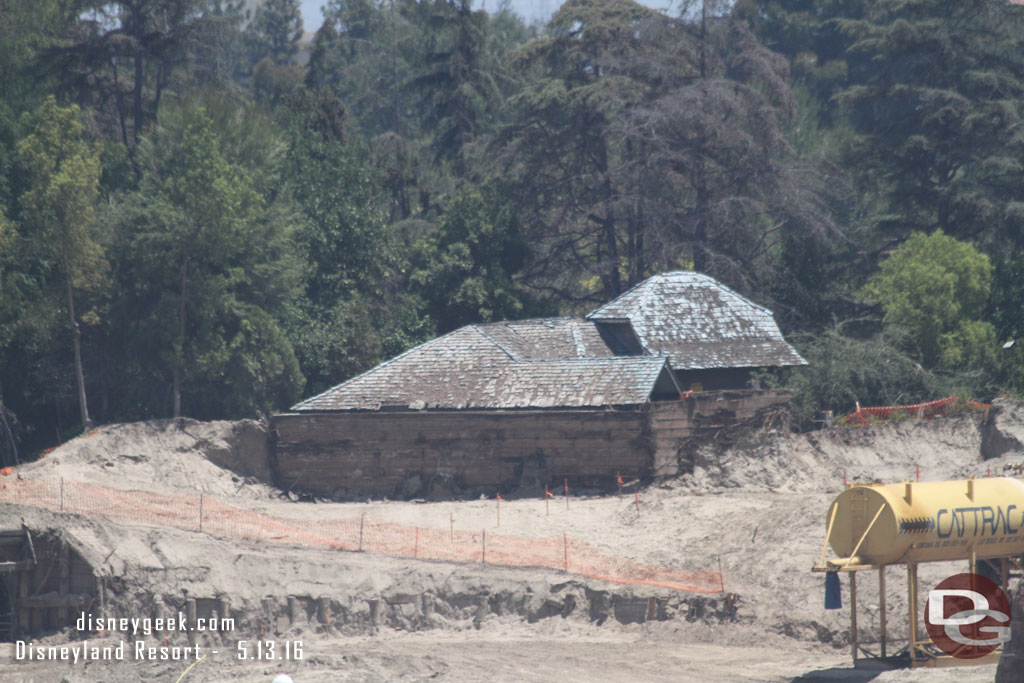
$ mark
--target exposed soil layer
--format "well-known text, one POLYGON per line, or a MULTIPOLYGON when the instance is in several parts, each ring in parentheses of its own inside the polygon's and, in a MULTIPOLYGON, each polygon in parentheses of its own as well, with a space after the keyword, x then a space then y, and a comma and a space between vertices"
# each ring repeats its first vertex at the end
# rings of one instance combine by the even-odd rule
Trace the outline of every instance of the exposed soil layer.
MULTIPOLYGON (((1012 439, 1024 432, 1021 405, 1003 401, 987 422, 975 415, 796 434, 735 429, 696 448, 692 473, 662 484, 618 496, 557 498, 553 501, 525 498, 500 504, 501 533, 533 538, 568 533, 620 557, 661 566, 724 571, 726 594, 700 595, 589 580, 559 572, 406 560, 368 554, 230 541, 199 533, 56 514, 28 507, 0 506, 0 520, 64 533, 104 580, 104 611, 114 616, 158 616, 182 610, 194 598, 198 615, 232 615, 234 630, 199 636, 201 646, 219 649, 194 668, 195 680, 269 680, 285 670, 298 680, 596 680, 801 680, 955 681, 992 680, 994 665, 957 671, 897 672, 862 678, 849 667, 848 610, 824 611, 822 577, 808 571, 821 554, 827 505, 844 481, 932 480, 1012 472, 1024 458, 1012 439), (267 639, 304 642, 304 658, 298 661, 237 662, 234 655, 238 641, 257 639, 261 629, 267 639), (1002 451, 981 452, 999 434, 1002 451)), ((258 423, 163 422, 106 426, 93 436, 74 440, 17 472, 21 476, 63 477, 128 489, 205 493, 242 507, 288 516, 324 519, 365 515, 398 523, 444 529, 497 530, 497 501, 433 502, 295 503, 267 484, 265 437, 258 423)), ((12 661, 0 648, 0 680, 177 680, 187 662, 50 663, 12 661)), ((887 587, 890 639, 905 638, 905 577, 893 567, 887 587)), ((877 626, 877 589, 868 580, 859 585, 862 639, 877 626)), ((920 584, 928 586, 963 567, 947 563, 922 566, 920 584)), ((38 641, 67 644, 80 636, 72 627, 38 641)))

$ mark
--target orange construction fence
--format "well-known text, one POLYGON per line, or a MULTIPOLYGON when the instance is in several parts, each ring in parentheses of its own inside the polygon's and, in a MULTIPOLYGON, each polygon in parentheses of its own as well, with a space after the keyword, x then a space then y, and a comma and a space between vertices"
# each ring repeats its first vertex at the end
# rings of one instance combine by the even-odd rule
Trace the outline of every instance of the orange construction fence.
POLYGON ((639 563, 610 555, 566 534, 552 537, 528 538, 473 531, 404 526, 364 516, 326 520, 283 517, 242 509, 204 494, 167 494, 119 489, 63 479, 5 477, 0 478, 0 502, 34 506, 60 512, 99 516, 125 523, 157 525, 207 533, 219 537, 377 553, 384 555, 465 563, 473 562, 516 567, 550 568, 620 584, 642 584, 698 593, 723 593, 725 588, 721 572, 672 569, 639 563))
POLYGON ((841 423, 849 425, 866 425, 871 421, 884 421, 899 417, 916 417, 931 418, 937 416, 946 416, 964 409, 988 411, 990 404, 966 400, 953 396, 925 403, 908 405, 870 407, 861 407, 858 403, 855 411, 841 418, 841 423))

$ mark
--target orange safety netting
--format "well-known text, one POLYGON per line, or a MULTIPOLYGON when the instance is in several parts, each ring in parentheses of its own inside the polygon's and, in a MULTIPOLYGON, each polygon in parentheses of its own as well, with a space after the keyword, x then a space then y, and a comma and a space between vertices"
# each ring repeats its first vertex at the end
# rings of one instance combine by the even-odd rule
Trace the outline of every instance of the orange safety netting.
POLYGON ((0 481, 0 502, 34 506, 61 512, 101 516, 121 522, 155 525, 202 532, 220 537, 378 553, 384 555, 464 563, 469 562, 509 566, 557 569, 620 584, 643 584, 690 592, 719 593, 724 591, 723 575, 717 571, 690 571, 648 565, 609 555, 569 535, 540 538, 515 537, 479 531, 446 530, 407 526, 364 517, 319 520, 276 516, 242 509, 206 495, 168 494, 116 489, 82 482, 50 479, 6 477, 0 481))
POLYGON ((986 411, 990 408, 990 404, 966 400, 954 396, 925 403, 909 405, 870 407, 862 407, 858 404, 855 411, 840 419, 845 424, 867 425, 870 420, 881 421, 903 416, 929 418, 937 416, 946 416, 952 413, 965 408, 986 411))

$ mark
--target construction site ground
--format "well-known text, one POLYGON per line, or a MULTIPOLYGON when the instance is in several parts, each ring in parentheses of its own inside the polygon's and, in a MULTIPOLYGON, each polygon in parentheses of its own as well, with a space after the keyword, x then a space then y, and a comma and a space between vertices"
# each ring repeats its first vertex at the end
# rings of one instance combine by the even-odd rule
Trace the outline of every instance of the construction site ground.
MULTIPOLYGON (((859 671, 851 667, 848 610, 823 610, 824 578, 809 571, 821 556, 827 505, 848 481, 934 480, 1010 472, 1024 457, 1015 449, 985 461, 981 455, 982 429, 979 415, 967 415, 793 434, 780 430, 737 430, 698 448, 692 474, 642 487, 636 493, 581 496, 560 494, 546 502, 541 495, 509 499, 498 508, 495 499, 430 502, 294 502, 260 479, 258 457, 243 453, 259 441, 255 423, 161 422, 106 426, 88 438, 75 439, 12 475, 91 482, 111 487, 166 493, 202 493, 244 509, 297 519, 366 517, 432 529, 478 530, 534 539, 569 534, 607 553, 641 563, 681 569, 723 571, 726 595, 692 595, 653 586, 610 583, 554 569, 521 569, 471 563, 451 563, 216 537, 203 532, 54 512, 27 505, 0 504, 0 520, 67 533, 111 579, 107 609, 152 614, 149 600, 171 604, 180 596, 228 595, 233 607, 247 612, 235 631, 207 644, 218 651, 195 665, 184 681, 267 680, 286 672, 297 681, 380 680, 507 681, 990 681, 995 665, 945 670, 859 671), (269 612, 266 638, 302 643, 302 660, 238 662, 237 640, 256 640, 269 612), (289 596, 330 597, 335 610, 327 626, 310 613, 289 624, 279 614, 289 596), (653 597, 661 604, 655 617, 600 606, 643 604, 653 597), (373 615, 372 600, 388 602, 388 618, 373 615)), ((0 643, 0 681, 177 681, 191 662, 128 661, 79 664, 15 661, 13 643, 0 643)), ((893 566, 888 580, 889 634, 892 644, 907 636, 905 577, 893 566)), ((861 579, 860 592, 862 639, 877 623, 877 597, 872 581, 861 579)), ((922 588, 964 569, 959 564, 939 563, 921 567, 922 588)), ((1024 425, 1019 405, 1004 409, 1003 428, 1019 433, 1024 425)), ((71 628, 39 640, 38 644, 69 643, 79 636, 71 628)))

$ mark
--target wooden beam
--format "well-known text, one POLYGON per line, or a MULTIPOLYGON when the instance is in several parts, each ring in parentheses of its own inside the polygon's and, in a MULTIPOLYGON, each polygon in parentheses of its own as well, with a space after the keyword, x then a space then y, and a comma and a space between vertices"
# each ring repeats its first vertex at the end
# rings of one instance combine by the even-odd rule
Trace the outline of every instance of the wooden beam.
POLYGON ((86 594, 69 594, 61 595, 55 591, 51 591, 40 595, 16 599, 16 606, 20 608, 65 608, 70 607, 79 608, 84 606, 92 600, 93 596, 86 594))
POLYGON ((32 563, 26 560, 22 561, 16 561, 0 562, 0 573, 4 573, 13 572, 30 569, 32 567, 32 563))

